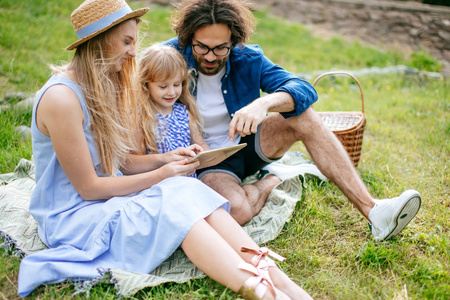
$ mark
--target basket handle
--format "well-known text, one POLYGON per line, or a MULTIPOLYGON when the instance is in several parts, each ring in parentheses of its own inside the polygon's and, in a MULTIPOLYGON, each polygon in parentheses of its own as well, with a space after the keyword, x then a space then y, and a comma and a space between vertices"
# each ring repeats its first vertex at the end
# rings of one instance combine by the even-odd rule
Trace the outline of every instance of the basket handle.
POLYGON ((322 78, 329 75, 346 75, 354 79, 358 86, 361 94, 362 113, 364 114, 364 100, 362 88, 360 83, 356 77, 349 73, 344 71, 330 71, 332 72, 327 72, 322 74, 315 79, 313 83, 313 87, 315 87, 316 83, 322 78))

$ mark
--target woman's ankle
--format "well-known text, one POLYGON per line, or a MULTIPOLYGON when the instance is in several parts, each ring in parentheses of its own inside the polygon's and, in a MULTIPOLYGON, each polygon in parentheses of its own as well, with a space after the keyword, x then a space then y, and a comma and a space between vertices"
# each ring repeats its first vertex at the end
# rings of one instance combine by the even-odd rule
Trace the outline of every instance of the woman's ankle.
POLYGON ((286 295, 292 299, 304 299, 308 300, 313 299, 309 294, 293 281, 281 270, 272 266, 269 270, 270 277, 275 286, 275 288, 281 291, 286 295))

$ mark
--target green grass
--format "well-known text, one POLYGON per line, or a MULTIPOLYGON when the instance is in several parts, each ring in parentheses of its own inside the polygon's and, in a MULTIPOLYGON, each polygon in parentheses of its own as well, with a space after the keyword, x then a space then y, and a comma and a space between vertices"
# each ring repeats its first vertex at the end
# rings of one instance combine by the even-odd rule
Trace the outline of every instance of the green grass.
MULTIPOLYGON (((288 258, 281 266, 300 285, 318 299, 450 299, 450 221, 449 164, 450 150, 449 79, 429 79, 425 77, 389 74, 362 76, 358 78, 363 88, 367 121, 361 160, 358 170, 371 193, 376 197, 394 196, 409 188, 420 190, 423 197, 422 209, 409 226, 390 242, 373 243, 366 221, 332 183, 309 182, 291 220, 284 228, 279 237, 266 245, 288 258)), ((67 17, 80 1, 32 0, 18 1, 2 0, 0 13, 0 67, 0 96, 8 92, 20 91, 31 94, 41 87, 51 74, 46 64, 70 60, 72 53, 63 50, 76 39, 67 17)), ((294 73, 311 73, 318 70, 384 67, 400 64, 426 71, 438 72, 441 65, 424 52, 415 53, 408 57, 392 50, 381 50, 339 38, 323 39, 314 36, 299 24, 285 22, 264 12, 256 13, 259 27, 251 42, 259 43, 271 59, 294 73)), ((21 158, 31 158, 31 145, 21 142, 14 130, 18 125, 30 125, 31 113, 22 111, 0 112, 0 173, 11 172, 21 158)), ((181 284, 167 284, 142 290, 134 296, 138 299, 235 299, 236 294, 209 279, 200 279, 181 284)), ((360 93, 351 79, 341 76, 324 78, 316 86, 321 99, 313 107, 319 111, 360 110, 360 93)), ((19 259, 8 254, 3 248, 0 252, 0 299, 16 299, 19 259)), ((147 31, 142 46, 173 37, 168 21, 169 13, 166 8, 152 7, 143 28, 147 31)), ((66 283, 38 287, 31 295, 31 299, 70 299, 74 290, 73 286, 66 283)), ((115 299, 117 295, 112 285, 102 284, 91 289, 90 299, 115 299)), ((299 142, 292 149, 305 151, 299 142)), ((131 6, 140 7, 142 2, 133 2, 131 6)), ((73 298, 84 299, 85 295, 81 294, 73 298)))
POLYGON ((30 126, 31 112, 27 111, 8 110, 0 112, 1 116, 0 121, 0 173, 11 172, 17 164, 21 157, 30 159, 31 155, 31 141, 24 141, 20 138, 19 134, 15 132, 16 127, 22 125, 30 126))

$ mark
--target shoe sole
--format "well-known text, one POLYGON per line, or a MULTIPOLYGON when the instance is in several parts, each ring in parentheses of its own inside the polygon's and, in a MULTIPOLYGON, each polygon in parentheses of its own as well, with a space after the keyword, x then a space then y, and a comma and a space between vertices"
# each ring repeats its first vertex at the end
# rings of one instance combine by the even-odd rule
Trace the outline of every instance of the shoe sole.
POLYGON ((421 196, 414 192, 406 202, 399 212, 395 218, 395 225, 391 232, 383 239, 387 240, 395 236, 405 228, 408 224, 415 216, 418 212, 420 208, 421 204, 421 196))

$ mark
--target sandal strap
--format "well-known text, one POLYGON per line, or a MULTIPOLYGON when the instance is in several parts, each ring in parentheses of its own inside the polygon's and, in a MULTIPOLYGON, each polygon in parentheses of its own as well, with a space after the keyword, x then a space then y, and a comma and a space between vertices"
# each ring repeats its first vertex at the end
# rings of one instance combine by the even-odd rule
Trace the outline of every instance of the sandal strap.
POLYGON ((260 265, 260 262, 266 262, 268 266, 264 263, 264 266, 260 266, 262 267, 276 266, 274 261, 268 258, 267 256, 270 256, 275 259, 282 262, 286 259, 280 255, 270 250, 266 247, 262 247, 258 249, 256 249, 245 247, 241 247, 241 252, 252 253, 250 254, 255 254, 251 261, 252 264, 257 267, 260 265))
POLYGON ((244 283, 242 287, 240 288, 239 293, 247 299, 262 299, 268 288, 274 298, 276 298, 276 294, 274 285, 272 281, 268 275, 249 263, 244 262, 240 262, 238 266, 239 269, 246 271, 253 274, 254 276, 247 279, 244 283))

